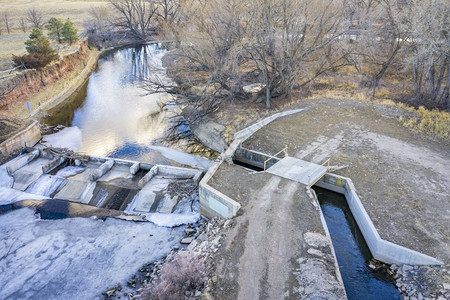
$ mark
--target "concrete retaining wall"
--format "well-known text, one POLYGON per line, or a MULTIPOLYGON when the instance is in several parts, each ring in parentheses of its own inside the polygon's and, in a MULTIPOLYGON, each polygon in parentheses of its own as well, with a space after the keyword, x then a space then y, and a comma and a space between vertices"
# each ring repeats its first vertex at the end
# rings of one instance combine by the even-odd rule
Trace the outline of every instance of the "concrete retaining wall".
POLYGON ((299 109, 295 110, 292 110, 276 113, 271 116, 268 117, 263 120, 252 125, 242 130, 235 133, 234 135, 234 139, 237 140, 241 140, 241 142, 245 141, 247 139, 257 131, 263 127, 264 126, 277 119, 281 117, 290 115, 303 111, 303 109, 299 109))
POLYGON ((39 122, 33 121, 30 125, 10 138, 0 144, 0 153, 4 155, 10 154, 19 149, 23 147, 32 147, 40 141, 41 135, 39 126, 39 122))
POLYGON ((374 258, 383 262, 390 264, 394 263, 399 265, 403 264, 414 265, 442 265, 444 263, 432 257, 382 239, 379 235, 357 194, 351 179, 333 174, 326 174, 321 180, 316 183, 317 186, 343 194, 357 223, 374 258))
POLYGON ((271 160, 267 162, 266 167, 267 168, 271 167, 273 165, 281 160, 280 158, 269 155, 259 152, 240 147, 235 152, 234 156, 234 160, 235 160, 263 169, 264 169, 264 163, 267 159, 272 158, 271 160))

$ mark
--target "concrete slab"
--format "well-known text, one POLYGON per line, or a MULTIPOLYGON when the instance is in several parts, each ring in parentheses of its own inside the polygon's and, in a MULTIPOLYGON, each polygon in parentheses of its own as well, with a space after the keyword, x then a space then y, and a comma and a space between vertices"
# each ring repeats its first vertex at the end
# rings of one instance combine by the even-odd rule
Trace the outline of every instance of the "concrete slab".
POLYGON ((295 181, 306 185, 316 183, 327 171, 327 167, 319 165, 299 159, 287 156, 280 161, 265 171, 271 174, 275 175, 295 181))
POLYGON ((69 179, 66 185, 56 194, 54 198, 57 199, 67 200, 81 203, 88 204, 93 196, 93 192, 97 182, 93 182, 77 180, 69 179))
POLYGON ((137 197, 136 202, 136 207, 135 205, 134 211, 139 212, 150 212, 150 210, 156 198, 156 194, 152 191, 150 191, 143 189, 135 196, 137 197))
POLYGON ((167 195, 164 199, 164 201, 161 208, 159 212, 162 213, 172 213, 174 210, 179 201, 179 197, 177 196, 172 197, 168 196, 167 195))
POLYGON ((28 187, 42 175, 42 172, 31 172, 24 170, 19 170, 13 173, 14 180, 14 183, 13 188, 17 190, 25 191, 28 187))

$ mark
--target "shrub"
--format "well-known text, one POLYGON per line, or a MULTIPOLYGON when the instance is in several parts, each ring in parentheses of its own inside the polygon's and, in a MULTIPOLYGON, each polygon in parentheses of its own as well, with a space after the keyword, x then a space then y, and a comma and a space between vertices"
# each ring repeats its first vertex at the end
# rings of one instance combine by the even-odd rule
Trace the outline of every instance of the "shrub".
POLYGON ((160 279, 144 287, 141 295, 141 299, 156 300, 161 300, 184 299, 187 294, 193 296, 196 290, 202 289, 207 279, 207 269, 205 265, 202 261, 201 257, 195 255, 190 252, 180 252, 172 258, 165 262, 162 268, 160 279))
POLYGON ((43 67, 45 66, 52 61, 51 57, 48 56, 43 54, 33 53, 32 54, 28 54, 20 56, 17 56, 13 55, 13 60, 14 66, 25 68, 34 68, 38 69, 43 67))

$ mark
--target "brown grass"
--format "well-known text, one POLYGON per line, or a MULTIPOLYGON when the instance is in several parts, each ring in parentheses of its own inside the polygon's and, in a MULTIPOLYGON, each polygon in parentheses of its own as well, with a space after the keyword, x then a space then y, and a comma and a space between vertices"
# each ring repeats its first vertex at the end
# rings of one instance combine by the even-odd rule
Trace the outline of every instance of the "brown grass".
MULTIPOLYGON (((88 16, 88 10, 92 7, 107 6, 109 2, 100 0, 86 0, 82 1, 68 0, 13 0, 0 0, 0 15, 7 10, 13 23, 11 34, 7 34, 5 29, 0 37, 0 70, 6 70, 11 68, 11 54, 20 55, 26 54, 24 43, 28 38, 29 32, 23 33, 19 27, 19 21, 21 17, 26 17, 28 9, 34 7, 43 13, 45 22, 52 17, 56 17, 65 20, 68 18, 73 22, 79 33, 83 31, 83 22, 88 16)), ((53 43, 52 45, 62 55, 73 52, 73 47, 64 47, 53 43)), ((1 21, 0 27, 4 29, 4 25, 1 21)))

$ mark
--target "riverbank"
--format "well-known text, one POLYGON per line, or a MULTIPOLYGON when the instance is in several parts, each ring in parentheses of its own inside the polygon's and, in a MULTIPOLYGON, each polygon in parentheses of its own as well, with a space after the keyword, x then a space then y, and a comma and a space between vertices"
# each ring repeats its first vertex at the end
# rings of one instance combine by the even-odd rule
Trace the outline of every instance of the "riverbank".
POLYGON ((8 85, 15 86, 14 90, 2 100, 2 107, 1 117, 8 118, 27 119, 30 115, 24 104, 28 101, 32 104, 31 116, 39 118, 44 111, 57 105, 75 93, 80 86, 88 79, 90 74, 96 67, 98 59, 102 52, 94 49, 90 49, 86 41, 81 43, 79 49, 73 53, 64 57, 59 61, 46 67, 41 70, 31 70, 21 73, 9 80, 8 85))

